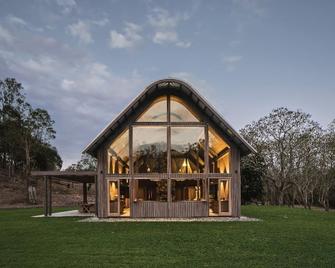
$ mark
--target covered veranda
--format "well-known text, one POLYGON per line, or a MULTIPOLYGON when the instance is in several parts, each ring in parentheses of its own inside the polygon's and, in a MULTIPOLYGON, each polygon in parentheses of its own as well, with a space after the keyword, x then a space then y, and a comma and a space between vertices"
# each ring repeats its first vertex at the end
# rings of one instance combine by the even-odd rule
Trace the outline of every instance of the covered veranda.
POLYGON ((40 179, 44 179, 44 216, 52 216, 52 185, 53 181, 63 181, 77 183, 82 183, 82 207, 84 212, 89 212, 90 207, 93 205, 95 213, 98 211, 97 206, 98 206, 97 199, 97 188, 96 190, 95 203, 93 204, 88 204, 87 192, 87 188, 88 184, 95 184, 95 189, 97 185, 96 180, 97 175, 96 171, 32 171, 31 176, 40 179))

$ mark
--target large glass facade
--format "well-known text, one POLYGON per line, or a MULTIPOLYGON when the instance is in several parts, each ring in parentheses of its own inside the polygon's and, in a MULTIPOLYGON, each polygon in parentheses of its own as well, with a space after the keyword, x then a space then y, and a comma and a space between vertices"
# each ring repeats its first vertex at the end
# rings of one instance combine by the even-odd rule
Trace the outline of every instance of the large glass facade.
POLYGON ((152 201, 167 202, 168 197, 168 190, 167 181, 166 179, 160 180, 162 179, 137 179, 135 180, 134 181, 134 186, 135 202, 142 201, 152 201))
POLYGON ((140 117, 136 120, 139 122, 166 122, 167 120, 167 98, 168 97, 164 96, 159 98, 152 102, 152 103, 146 111, 140 115, 140 117))
POLYGON ((114 181, 109 181, 109 213, 112 214, 118 214, 119 196, 119 192, 118 181, 116 180, 114 181))
POLYGON ((133 128, 133 153, 134 173, 167 173, 167 127, 163 127, 151 126, 141 127, 137 126, 133 128))
POLYGON ((152 208, 147 204, 157 206, 151 202, 140 202, 145 201, 166 202, 170 199, 173 204, 166 204, 160 203, 160 206, 170 209, 172 207, 197 206, 201 207, 204 203, 204 209, 210 216, 231 215, 231 180, 229 176, 231 167, 230 145, 221 136, 199 119, 192 109, 183 102, 180 98, 172 96, 164 96, 156 99, 137 119, 135 123, 130 123, 127 129, 114 140, 107 150, 108 155, 107 172, 109 176, 108 180, 109 215, 130 216, 132 207, 131 201, 137 203, 136 207, 143 210, 152 208), (201 202, 197 203, 189 201, 208 201, 208 204, 201 202), (211 173, 221 173, 222 175, 216 174, 207 174, 207 170, 211 173), (208 175, 217 179, 207 178, 208 175))
POLYGON ((200 173, 204 172, 205 162, 204 154, 205 142, 204 127, 171 127, 171 169, 172 173, 200 173))
POLYGON ((228 215, 231 213, 230 194, 231 194, 230 179, 210 179, 209 182, 209 215, 211 216, 228 215))
POLYGON ((108 149, 108 155, 107 172, 110 174, 128 174, 129 172, 129 131, 127 130, 118 136, 110 146, 108 149))
POLYGON ((205 194, 206 184, 206 180, 204 179, 172 179, 171 182, 171 193, 172 201, 176 202, 179 201, 196 201, 205 200, 206 196, 205 194))
POLYGON ((210 128, 208 132, 209 142, 209 169, 210 173, 230 173, 230 148, 226 142, 217 134, 211 129, 210 128))
POLYGON ((199 122, 199 120, 191 110, 186 105, 181 99, 173 96, 171 96, 171 102, 170 100, 171 106, 171 122, 199 122))

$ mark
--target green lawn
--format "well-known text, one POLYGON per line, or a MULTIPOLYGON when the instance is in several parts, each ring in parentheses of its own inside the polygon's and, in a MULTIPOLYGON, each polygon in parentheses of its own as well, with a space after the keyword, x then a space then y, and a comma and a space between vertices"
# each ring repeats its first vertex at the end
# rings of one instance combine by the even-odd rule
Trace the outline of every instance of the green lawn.
POLYGON ((263 207, 249 206, 242 209, 243 215, 261 218, 262 222, 241 222, 145 223, 132 222, 124 223, 80 223, 74 218, 33 218, 29 216, 43 213, 41 209, 0 209, 0 267, 57 267, 118 266, 150 267, 167 266, 190 267, 218 266, 253 267, 330 267, 335 265, 335 212, 312 211, 277 207, 263 207))

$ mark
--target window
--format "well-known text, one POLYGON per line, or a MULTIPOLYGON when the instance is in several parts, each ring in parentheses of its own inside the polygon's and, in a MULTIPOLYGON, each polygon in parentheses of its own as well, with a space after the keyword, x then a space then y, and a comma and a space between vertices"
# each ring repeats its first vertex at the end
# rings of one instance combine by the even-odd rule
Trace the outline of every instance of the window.
POLYGON ((128 174, 129 172, 129 132, 127 129, 126 131, 116 138, 109 148, 108 149, 108 173, 111 174, 128 174))
POLYGON ((138 179, 134 180, 134 185, 135 201, 154 201, 167 202, 167 181, 166 179, 160 180, 162 179, 138 179))
POLYGON ((172 173, 203 173, 205 165, 204 154, 204 127, 171 127, 171 165, 172 173))
POLYGON ((230 173, 230 148, 224 140, 219 136, 211 129, 210 128, 208 133, 209 141, 209 169, 210 173, 230 173))
POLYGON ((130 216, 130 199, 129 184, 129 180, 127 179, 121 179, 119 180, 120 192, 120 215, 125 217, 130 216))
POLYGON ((177 201, 194 201, 205 200, 205 195, 206 181, 203 179, 172 179, 171 182, 171 189, 172 201, 176 202, 177 201))
POLYGON ((167 173, 167 127, 137 127, 133 127, 133 150, 134 172, 137 173, 167 173))
POLYGON ((209 186, 209 216, 227 215, 231 213, 230 194, 231 190, 230 185, 230 179, 210 179, 209 186))
POLYGON ((176 97, 172 96, 171 97, 170 106, 171 112, 170 116, 171 122, 199 122, 194 113, 187 107, 185 105, 182 100, 176 97))
POLYGON ((152 103, 146 111, 139 117, 137 121, 140 122, 167 122, 167 97, 165 96, 159 98, 152 102, 152 103))
POLYGON ((109 213, 112 214, 117 214, 118 212, 118 198, 119 194, 118 187, 118 182, 116 181, 110 181, 109 184, 109 213))

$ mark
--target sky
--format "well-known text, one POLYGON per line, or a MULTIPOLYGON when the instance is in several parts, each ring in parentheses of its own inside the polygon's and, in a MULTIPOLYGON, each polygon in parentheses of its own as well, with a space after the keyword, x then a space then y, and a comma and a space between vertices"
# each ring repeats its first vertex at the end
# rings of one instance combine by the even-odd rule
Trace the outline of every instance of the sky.
POLYGON ((80 159, 81 152, 92 139, 136 96, 148 85, 155 80, 172 77, 187 81, 199 91, 223 116, 237 130, 269 113, 275 108, 284 106, 294 110, 299 109, 309 114, 325 128, 335 117, 335 0, 314 1, 304 0, 213 0, 155 1, 143 0, 133 1, 119 0, 100 1, 82 0, 0 0, 0 78, 13 77, 23 84, 29 102, 35 107, 46 109, 54 120, 57 136, 54 142, 64 162, 64 168, 80 159))

